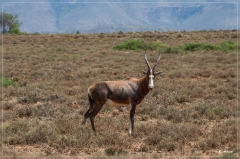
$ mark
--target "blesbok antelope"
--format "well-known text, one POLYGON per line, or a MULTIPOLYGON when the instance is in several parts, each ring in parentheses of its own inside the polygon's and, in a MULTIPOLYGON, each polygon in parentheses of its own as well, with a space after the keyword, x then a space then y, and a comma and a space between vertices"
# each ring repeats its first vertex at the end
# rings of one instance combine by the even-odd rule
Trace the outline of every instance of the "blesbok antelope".
POLYGON ((89 109, 87 111, 84 115, 84 119, 82 124, 86 125, 87 119, 90 118, 92 129, 95 133, 96 135, 96 132, 94 124, 94 119, 98 112, 100 111, 104 104, 111 107, 112 106, 122 106, 126 104, 130 104, 131 105, 130 114, 130 121, 129 134, 132 135, 134 128, 134 117, 136 105, 141 103, 142 99, 147 95, 149 91, 153 89, 154 85, 153 81, 156 75, 158 75, 162 72, 156 72, 155 69, 156 66, 160 60, 161 56, 161 53, 155 65, 151 68, 146 55, 146 50, 145 52, 145 61, 147 65, 148 69, 147 71, 143 71, 143 72, 146 76, 142 78, 138 79, 134 78, 128 78, 124 80, 112 81, 105 81, 92 84, 88 89, 88 97, 90 105, 89 109))

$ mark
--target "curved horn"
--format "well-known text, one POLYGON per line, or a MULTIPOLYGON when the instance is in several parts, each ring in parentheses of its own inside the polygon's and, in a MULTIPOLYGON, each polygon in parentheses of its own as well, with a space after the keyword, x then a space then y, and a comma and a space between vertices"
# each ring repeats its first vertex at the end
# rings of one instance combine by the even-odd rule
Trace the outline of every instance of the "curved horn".
POLYGON ((160 60, 161 56, 161 53, 156 63, 153 67, 153 71, 154 70, 156 65, 157 65, 160 60))
POLYGON ((145 51, 145 60, 148 67, 148 70, 152 69, 151 68, 149 63, 147 59, 146 53, 146 49, 145 51))

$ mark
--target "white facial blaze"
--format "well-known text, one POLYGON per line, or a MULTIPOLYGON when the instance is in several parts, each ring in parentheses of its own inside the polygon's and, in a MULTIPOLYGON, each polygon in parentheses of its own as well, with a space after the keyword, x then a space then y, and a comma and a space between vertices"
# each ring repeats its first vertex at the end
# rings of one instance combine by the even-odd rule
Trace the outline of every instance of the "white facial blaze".
POLYGON ((149 79, 148 88, 151 89, 154 87, 153 80, 154 76, 153 75, 152 68, 150 71, 149 79))

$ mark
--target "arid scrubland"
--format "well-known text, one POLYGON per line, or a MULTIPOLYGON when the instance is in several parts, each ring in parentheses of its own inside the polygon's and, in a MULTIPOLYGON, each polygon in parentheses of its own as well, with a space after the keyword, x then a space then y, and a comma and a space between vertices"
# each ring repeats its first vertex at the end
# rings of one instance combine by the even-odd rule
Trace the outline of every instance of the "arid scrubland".
MULTIPOLYGON (((3 35, 3 54, 2 58, 4 78, 10 79, 19 85, 3 86, 1 124, 2 138, 1 145, 3 156, 19 157, 24 156, 106 156, 113 155, 139 157, 181 156, 196 157, 206 156, 214 158, 221 157, 236 157, 239 153, 237 146, 237 119, 238 115, 237 104, 237 94, 239 87, 237 83, 238 63, 237 48, 225 51, 217 49, 179 50, 180 46, 192 43, 200 43, 218 45, 227 41, 237 45, 237 30, 229 31, 161 32, 143 32, 87 34, 67 34, 45 35, 38 34, 12 35, 3 35), (147 69, 144 59, 144 50, 116 50, 112 48, 129 39, 138 39, 148 43, 157 43, 161 44, 160 50, 162 57, 156 69, 163 73, 154 80, 155 87, 136 108, 135 119, 135 133, 134 137, 128 136, 129 118, 130 107, 124 107, 122 112, 115 108, 104 106, 95 119, 95 125, 98 133, 96 137, 92 131, 90 123, 85 127, 81 125, 83 115, 88 108, 87 89, 94 82, 109 80, 118 80, 130 77, 140 78, 144 76, 141 71, 147 69)), ((153 64, 158 56, 158 49, 148 49, 147 54, 149 62, 153 64)))

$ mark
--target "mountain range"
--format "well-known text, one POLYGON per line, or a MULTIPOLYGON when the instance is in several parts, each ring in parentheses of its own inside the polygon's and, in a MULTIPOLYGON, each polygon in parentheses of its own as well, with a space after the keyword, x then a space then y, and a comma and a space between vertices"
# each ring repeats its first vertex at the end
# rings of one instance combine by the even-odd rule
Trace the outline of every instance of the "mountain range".
POLYGON ((238 22, 239 18, 238 5, 240 0, 227 1, 213 0, 202 0, 194 1, 180 0, 176 1, 146 0, 133 1, 121 0, 88 1, 84 0, 47 0, 37 1, 23 0, 19 1, 15 0, 10 1, 4 0, 0 0, 2 4, 2 11, 13 14, 17 14, 22 24, 20 30, 29 33, 74 33, 78 32, 85 33, 116 32, 121 31, 125 32, 132 31, 169 31, 173 30, 180 31, 184 30, 188 31, 197 30, 225 30, 238 29, 238 22))

